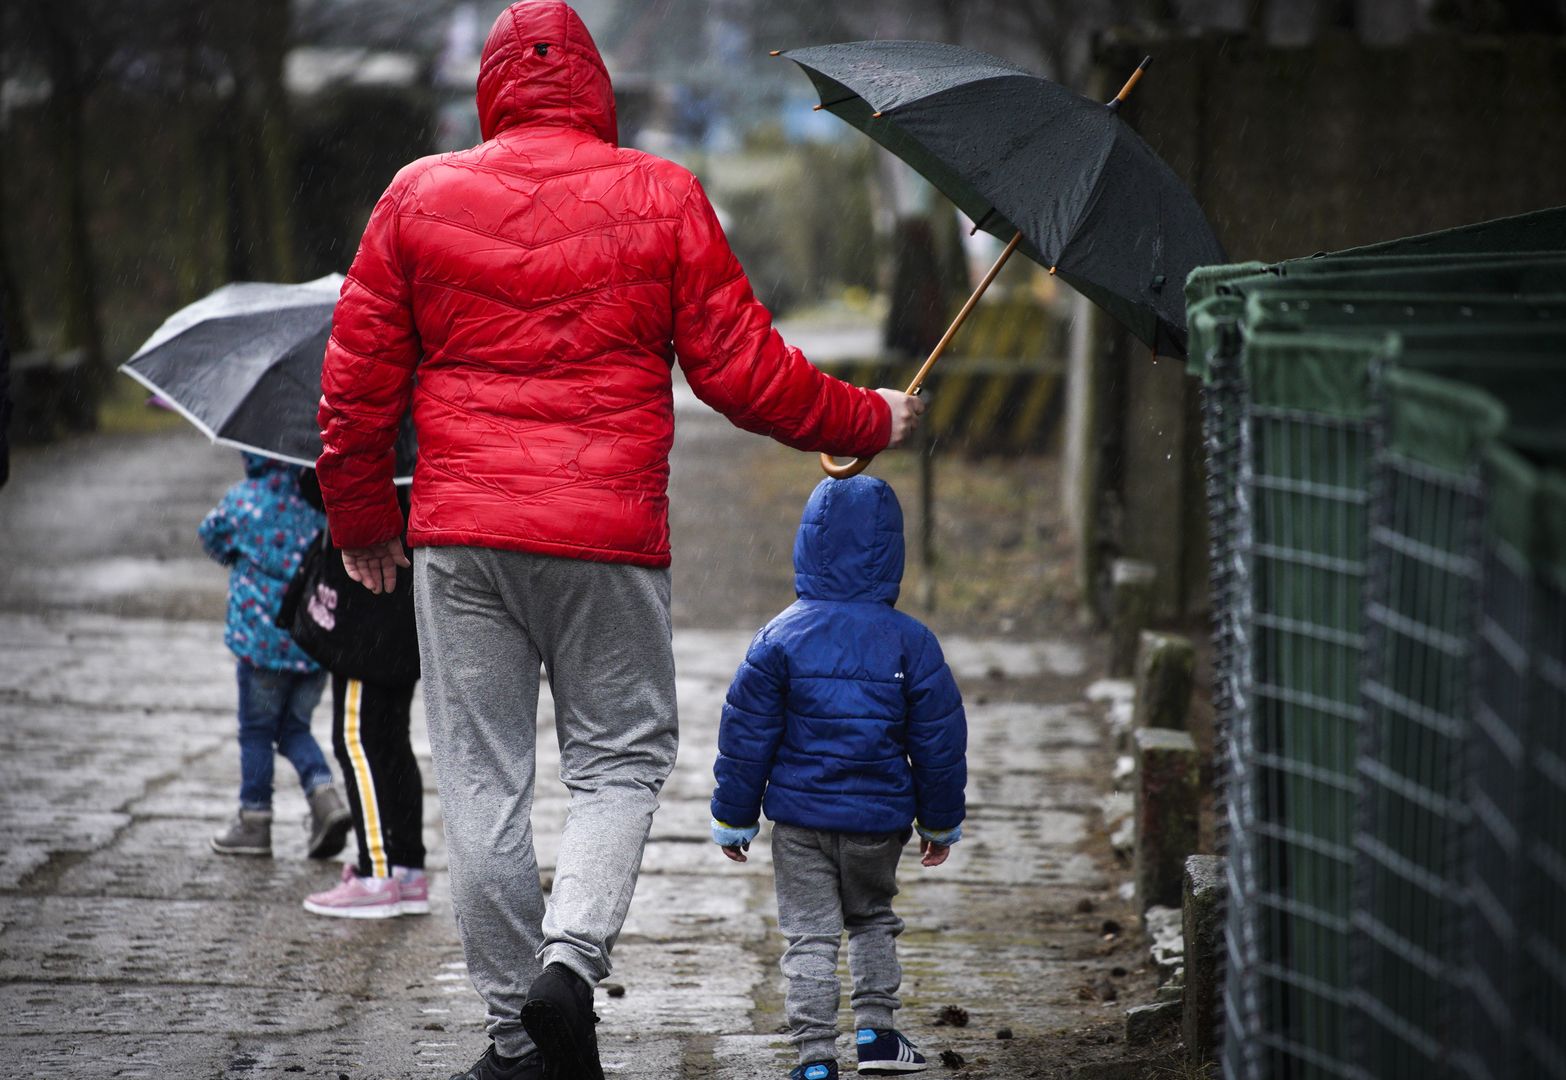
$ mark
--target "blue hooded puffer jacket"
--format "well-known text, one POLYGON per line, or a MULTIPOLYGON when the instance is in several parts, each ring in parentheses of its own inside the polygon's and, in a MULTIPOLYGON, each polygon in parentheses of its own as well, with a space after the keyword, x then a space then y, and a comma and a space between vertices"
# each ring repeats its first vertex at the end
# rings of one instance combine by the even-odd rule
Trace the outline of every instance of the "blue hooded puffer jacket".
POLYGON ((301 468, 247 453, 245 458, 246 479, 234 485, 197 528, 205 553, 231 568, 225 643, 238 658, 260 668, 311 673, 320 667, 273 623, 284 593, 310 544, 325 524, 325 516, 306 502, 300 493, 301 468))
POLYGON ((751 825, 763 808, 771 821, 830 831, 876 833, 904 830, 916 819, 923 830, 940 833, 964 820, 966 723, 960 694, 934 635, 918 621, 895 610, 904 561, 902 514, 894 491, 882 480, 862 475, 843 481, 823 480, 807 502, 794 548, 797 601, 758 632, 729 690, 721 719, 712 817, 731 825, 751 825))

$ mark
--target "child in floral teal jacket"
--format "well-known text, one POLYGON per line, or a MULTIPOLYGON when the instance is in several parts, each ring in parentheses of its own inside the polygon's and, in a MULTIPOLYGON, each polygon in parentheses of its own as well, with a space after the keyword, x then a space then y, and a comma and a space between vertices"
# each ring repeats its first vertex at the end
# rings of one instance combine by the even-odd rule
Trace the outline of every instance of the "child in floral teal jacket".
POLYGON ((238 712, 241 777, 239 813, 225 832, 211 839, 214 850, 224 854, 270 856, 274 753, 281 752, 295 768, 311 807, 309 856, 324 859, 342 851, 352 818, 334 784, 330 767, 310 730, 311 715, 322 694, 327 675, 273 622, 283 595, 307 548, 325 523, 323 515, 303 500, 298 483, 303 469, 245 453, 246 479, 233 486, 197 530, 206 554, 231 569, 224 641, 237 658, 238 712))

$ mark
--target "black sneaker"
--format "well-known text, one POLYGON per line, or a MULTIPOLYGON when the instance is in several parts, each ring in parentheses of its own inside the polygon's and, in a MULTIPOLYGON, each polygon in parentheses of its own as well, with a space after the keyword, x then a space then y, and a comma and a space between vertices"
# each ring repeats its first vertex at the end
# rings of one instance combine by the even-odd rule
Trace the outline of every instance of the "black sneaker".
POLYGON ((541 1052, 544 1080, 604 1080, 596 1039, 592 988, 574 972, 561 963, 548 964, 531 986, 521 1013, 521 1023, 541 1052))
POLYGON ((511 1060, 509 1064, 503 1064, 492 1042, 485 1053, 465 1072, 453 1075, 449 1080, 543 1080, 544 1071, 539 1054, 535 1053, 524 1058, 511 1060))
POLYGON ((857 1071, 861 1074, 894 1074, 923 1071, 929 1067, 926 1059, 906 1037, 894 1029, 875 1029, 863 1028, 856 1031, 856 1045, 858 1056, 857 1071))

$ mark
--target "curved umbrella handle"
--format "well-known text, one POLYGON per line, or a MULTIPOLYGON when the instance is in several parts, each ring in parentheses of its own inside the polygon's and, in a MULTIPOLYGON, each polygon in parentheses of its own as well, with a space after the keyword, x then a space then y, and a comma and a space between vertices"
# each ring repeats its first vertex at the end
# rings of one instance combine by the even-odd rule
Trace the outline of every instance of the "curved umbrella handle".
MULTIPOLYGON (((1017 247, 1022 237, 1019 231, 1011 239, 995 262, 986 273, 914 377, 905 391, 910 396, 918 395, 927 375, 1001 269, 1017 247)), ((819 460, 823 471, 831 479, 845 479, 861 473, 873 458, 856 458, 843 465, 837 464, 830 454, 822 453, 819 460)))
POLYGON ((830 454, 820 453, 820 464, 823 472, 830 478, 839 480, 844 479, 857 475, 867 467, 873 458, 869 457, 851 459, 845 464, 838 464, 830 454))

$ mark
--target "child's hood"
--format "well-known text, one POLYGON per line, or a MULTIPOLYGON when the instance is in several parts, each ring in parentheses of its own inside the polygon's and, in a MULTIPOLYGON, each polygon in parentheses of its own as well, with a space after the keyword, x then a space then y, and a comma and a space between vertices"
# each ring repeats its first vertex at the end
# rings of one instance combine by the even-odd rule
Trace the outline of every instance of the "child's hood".
POLYGON ((837 600, 873 600, 895 605, 904 566, 903 517, 894 489, 878 478, 861 475, 844 480, 822 480, 806 503, 794 548, 795 588, 800 599, 837 600))
POLYGON ((250 479, 258 479, 275 472, 280 472, 297 477, 305 471, 302 467, 249 452, 242 452, 246 477, 250 479))

